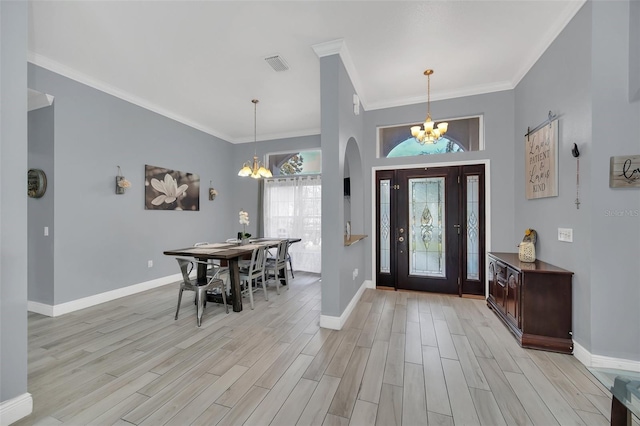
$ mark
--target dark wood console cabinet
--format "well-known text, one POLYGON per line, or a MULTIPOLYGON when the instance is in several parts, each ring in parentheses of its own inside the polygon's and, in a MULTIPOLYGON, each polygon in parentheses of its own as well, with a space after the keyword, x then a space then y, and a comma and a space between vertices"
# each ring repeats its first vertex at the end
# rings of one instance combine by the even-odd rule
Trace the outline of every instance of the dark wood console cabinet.
POLYGON ((532 263, 519 262, 518 253, 489 253, 489 295, 486 303, 505 323, 522 347, 546 350, 571 354, 573 350, 572 331, 572 272, 538 260, 532 263))

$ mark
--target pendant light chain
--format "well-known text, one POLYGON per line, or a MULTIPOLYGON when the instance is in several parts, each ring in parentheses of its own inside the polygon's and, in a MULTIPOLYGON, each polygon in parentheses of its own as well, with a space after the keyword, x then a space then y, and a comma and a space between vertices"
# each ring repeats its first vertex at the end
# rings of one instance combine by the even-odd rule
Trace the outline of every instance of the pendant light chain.
POLYGON ((256 99, 251 100, 254 104, 254 143, 257 142, 257 103, 260 102, 256 99))
POLYGON ((428 108, 428 112, 427 116, 429 120, 431 120, 430 109, 430 74, 427 74, 428 82, 428 100, 427 104, 428 108))
POLYGON ((242 169, 238 172, 238 176, 245 177, 251 177, 255 179, 265 178, 269 178, 273 177, 271 171, 266 168, 261 161, 258 160, 257 151, 257 104, 260 100, 254 99, 251 101, 254 105, 254 155, 252 161, 244 163, 242 169))

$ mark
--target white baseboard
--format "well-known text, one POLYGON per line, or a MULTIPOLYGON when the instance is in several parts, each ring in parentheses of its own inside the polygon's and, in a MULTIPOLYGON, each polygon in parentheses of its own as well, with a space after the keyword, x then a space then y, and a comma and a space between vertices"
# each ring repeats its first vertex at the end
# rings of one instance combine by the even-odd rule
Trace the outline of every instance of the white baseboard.
POLYGON ((320 327, 329 329, 340 330, 342 329, 363 293, 366 288, 374 288, 371 280, 365 280, 343 312, 339 317, 334 316, 320 315, 320 327))
POLYGON ((14 398, 0 402, 0 426, 7 426, 31 414, 33 409, 33 401, 30 393, 25 393, 14 398))
POLYGON ((591 353, 574 340, 573 343, 573 356, 585 366, 587 367, 591 367, 591 360, 592 356, 591 353))
POLYGON ((33 312, 52 317, 58 316, 90 307, 113 300, 176 282, 182 278, 181 274, 176 274, 136 284, 118 289, 59 304, 55 305, 49 305, 37 302, 27 301, 27 307, 28 311, 33 312))
POLYGON ((629 371, 640 372, 640 361, 629 360, 625 359, 602 356, 603 355, 594 355, 579 344, 574 341, 574 349, 573 353, 574 357, 587 367, 605 368, 627 370, 629 371))

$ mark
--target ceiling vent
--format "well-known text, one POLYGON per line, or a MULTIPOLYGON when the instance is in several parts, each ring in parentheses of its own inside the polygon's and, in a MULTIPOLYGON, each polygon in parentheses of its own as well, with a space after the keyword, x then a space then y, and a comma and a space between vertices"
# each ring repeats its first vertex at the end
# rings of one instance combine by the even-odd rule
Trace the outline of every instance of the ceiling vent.
POLYGON ((280 56, 278 55, 273 55, 265 58, 265 60, 276 72, 280 72, 289 70, 289 67, 285 60, 280 56))

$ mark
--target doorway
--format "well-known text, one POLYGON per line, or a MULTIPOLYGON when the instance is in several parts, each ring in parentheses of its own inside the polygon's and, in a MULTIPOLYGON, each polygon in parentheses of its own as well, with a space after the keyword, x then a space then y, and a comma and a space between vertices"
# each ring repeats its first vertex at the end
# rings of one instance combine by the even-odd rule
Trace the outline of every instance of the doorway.
POLYGON ((390 170, 376 171, 376 285, 402 289, 454 294, 484 294, 485 223, 484 164, 390 170))

